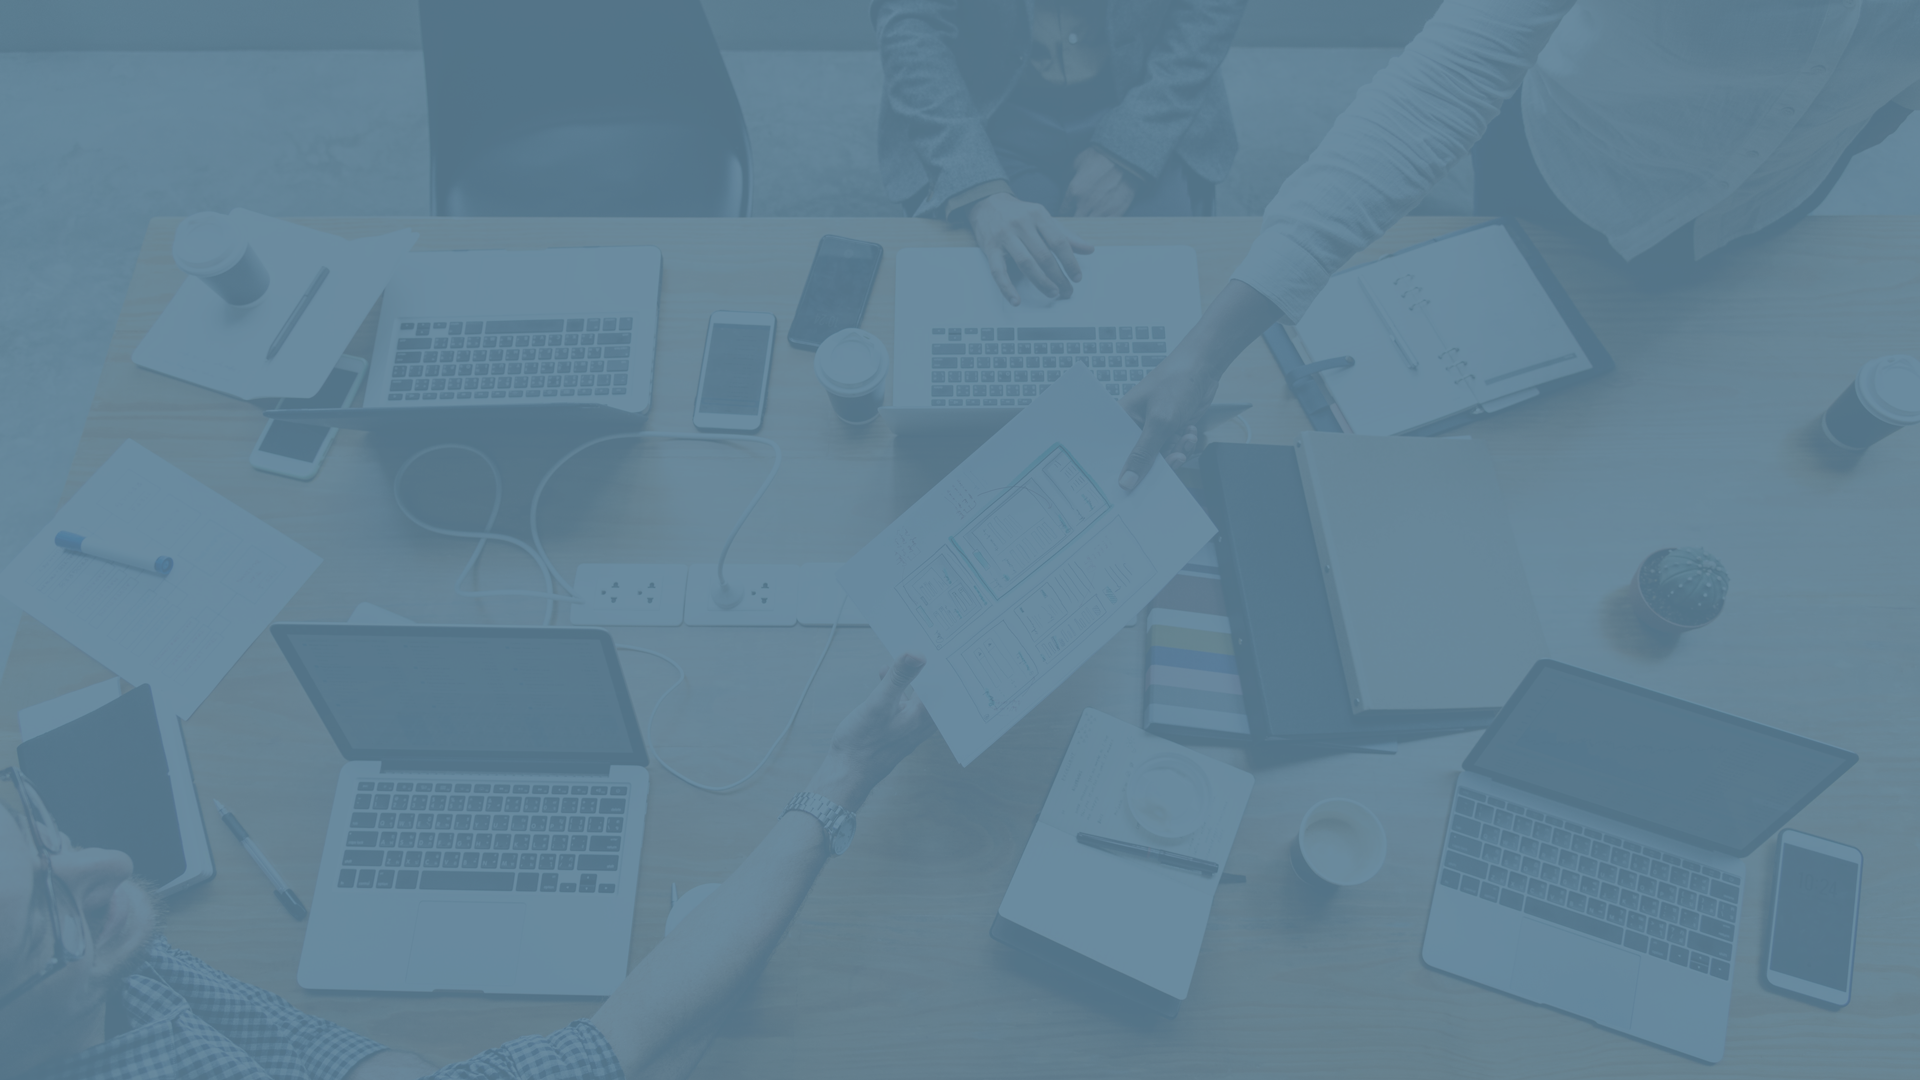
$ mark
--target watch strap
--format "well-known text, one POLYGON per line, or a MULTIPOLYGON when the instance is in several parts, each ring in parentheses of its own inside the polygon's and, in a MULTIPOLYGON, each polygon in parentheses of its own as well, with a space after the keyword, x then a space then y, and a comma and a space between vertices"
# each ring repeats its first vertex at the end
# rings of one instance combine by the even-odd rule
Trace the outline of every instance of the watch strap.
POLYGON ((837 856, 843 848, 836 840, 843 824, 856 818, 854 814, 823 796, 816 793, 803 791, 792 798, 782 812, 782 816, 787 813, 797 811, 807 813, 818 820, 829 843, 829 850, 837 856))

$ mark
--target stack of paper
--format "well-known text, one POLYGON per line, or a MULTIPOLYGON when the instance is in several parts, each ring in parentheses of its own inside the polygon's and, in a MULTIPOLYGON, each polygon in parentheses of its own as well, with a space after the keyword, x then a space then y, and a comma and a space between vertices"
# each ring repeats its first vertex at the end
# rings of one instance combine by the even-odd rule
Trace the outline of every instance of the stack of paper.
POLYGON ((128 682, 151 684, 160 715, 188 719, 320 563, 320 558, 130 439, 108 460, 0 574, 0 593, 128 682), (174 569, 166 577, 63 550, 53 542, 56 531, 136 542, 174 559, 174 569))

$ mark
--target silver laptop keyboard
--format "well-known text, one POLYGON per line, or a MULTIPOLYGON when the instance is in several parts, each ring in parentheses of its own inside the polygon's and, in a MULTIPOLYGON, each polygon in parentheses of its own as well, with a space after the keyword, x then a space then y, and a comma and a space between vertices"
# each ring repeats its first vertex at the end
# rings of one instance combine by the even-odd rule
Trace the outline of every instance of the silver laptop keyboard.
POLYGON ((1461 787, 1455 800, 1441 872, 1441 885, 1720 979, 1729 979, 1741 887, 1740 879, 1667 852, 1578 825, 1532 807, 1461 787))
POLYGON ((336 881, 338 888, 559 893, 614 893, 628 812, 628 785, 468 781, 380 781, 360 781, 349 814, 346 848, 336 881))
POLYGON ((1086 363, 1113 396, 1121 396, 1139 382, 1168 352, 1165 326, 1087 326, 1083 327, 939 327, 933 328, 931 401, 935 407, 1021 406, 1031 402, 1044 387, 1076 363, 1086 363))
POLYGON ((371 387, 370 394, 383 394, 388 402, 452 401, 605 397, 626 396, 633 344, 633 317, 599 315, 541 319, 410 319, 399 324, 391 376, 386 387, 371 387))

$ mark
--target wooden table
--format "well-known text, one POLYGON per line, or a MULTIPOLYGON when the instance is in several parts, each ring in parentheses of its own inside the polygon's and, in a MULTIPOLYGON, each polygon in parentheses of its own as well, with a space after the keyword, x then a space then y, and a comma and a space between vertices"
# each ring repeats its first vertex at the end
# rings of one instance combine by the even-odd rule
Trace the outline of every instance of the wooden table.
MULTIPOLYGON (((1619 362, 1617 372, 1578 390, 1493 416, 1470 429, 1494 449, 1554 656, 1854 749, 1863 760, 1794 823, 1862 847, 1867 856, 1854 1004, 1834 1014, 1761 990, 1762 896, 1740 926, 1725 1076, 1906 1075, 1920 1055, 1920 854, 1914 839, 1920 759, 1920 436, 1898 435, 1853 462, 1819 450, 1814 419, 1868 357, 1914 349, 1920 286, 1920 219, 1814 218, 1705 286, 1651 296, 1549 234, 1539 243, 1619 362), (1671 544, 1704 544, 1727 562, 1734 584, 1725 616, 1673 645, 1653 641, 1634 625, 1621 588, 1644 553, 1671 544)), ((1139 718, 1142 641, 1125 631, 1010 734, 964 771, 935 739, 869 803, 854 850, 827 871, 766 973, 703 1063, 701 1075, 878 1077, 1296 1075, 1516 1077, 1699 1075, 1693 1061, 1425 969, 1417 958, 1449 789, 1471 734, 1410 743, 1399 754, 1257 764, 1258 784, 1230 866, 1250 881, 1221 889, 1190 998, 1178 1020, 1142 1022, 1063 989, 986 934, 1080 709, 1139 718), (1389 829, 1391 857, 1376 880, 1322 901, 1297 886, 1283 851, 1304 807, 1334 793, 1367 801, 1389 829)), ((77 488, 125 438, 134 438, 325 557, 283 618, 338 620, 367 600, 421 621, 526 622, 544 615, 535 601, 457 599, 450 586, 469 546, 410 527, 393 507, 391 474, 408 448, 343 432, 318 479, 304 484, 253 471, 246 458, 261 421, 253 407, 132 367, 129 354, 181 280, 168 255, 173 220, 152 223, 67 486, 77 488)), ((889 252, 865 325, 891 338, 892 254, 903 246, 964 243, 964 235, 914 220, 353 220, 312 222, 349 237, 413 226, 426 248, 648 243, 666 254, 653 429, 687 430, 705 317, 717 308, 773 311, 786 326, 818 236, 830 232, 881 241, 889 252)), ((883 425, 853 430, 834 421, 804 354, 778 347, 766 434, 786 447, 787 466, 734 549, 739 561, 837 561, 851 554, 966 454, 967 445, 897 446, 883 425)), ((224 831, 212 830, 221 876, 172 904, 170 938, 220 967, 377 1038, 448 1060, 588 1014, 594 1001, 306 994, 293 981, 302 936, 224 831)), ((229 802, 303 893, 313 888, 338 755, 273 645, 263 636, 186 727, 202 796, 229 802)), ((582 561, 707 561, 764 470, 762 450, 648 442, 590 451, 550 494, 542 531, 563 574, 582 561)), ((766 777, 733 796, 702 795, 655 768, 636 916, 635 959, 659 939, 670 887, 722 879, 808 774, 837 718, 863 694, 886 657, 869 630, 841 630, 794 732, 766 777)), ((727 778, 750 766, 783 721, 825 629, 616 630, 619 640, 668 649, 687 665, 693 685, 663 709, 651 746, 697 776, 727 778)), ((1087 221, 1093 242, 1193 243, 1206 297, 1219 290, 1255 235, 1256 220, 1087 221)), ((105 670, 29 619, 0 686, 0 715, 105 677, 105 670)), ((1289 441, 1306 423, 1259 343, 1228 376, 1222 398, 1256 402, 1247 419, 1259 441, 1289 441)), ((446 458, 422 484, 440 521, 475 523, 488 489, 478 463, 446 458)), ((486 586, 527 588, 539 579, 521 555, 498 547, 482 563, 486 586)), ((1372 254, 1459 228, 1457 219, 1410 219, 1372 254)), ((642 705, 666 685, 663 666, 629 656, 628 677, 642 705)), ((1748 862, 1757 897, 1771 884, 1771 843, 1748 862)), ((534 447, 519 472, 541 469, 561 448, 534 447)))

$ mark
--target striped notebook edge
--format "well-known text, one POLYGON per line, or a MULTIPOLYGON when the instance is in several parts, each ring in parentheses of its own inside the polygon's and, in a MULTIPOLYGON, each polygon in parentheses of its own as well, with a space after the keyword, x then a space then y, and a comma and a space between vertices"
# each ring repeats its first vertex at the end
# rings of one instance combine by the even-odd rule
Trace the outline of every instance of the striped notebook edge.
POLYGON ((1252 737, 1243 701, 1230 624, 1227 617, 1216 548, 1210 542, 1167 584, 1148 607, 1146 643, 1145 728, 1152 734, 1182 741, 1246 744, 1252 737))

